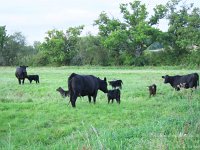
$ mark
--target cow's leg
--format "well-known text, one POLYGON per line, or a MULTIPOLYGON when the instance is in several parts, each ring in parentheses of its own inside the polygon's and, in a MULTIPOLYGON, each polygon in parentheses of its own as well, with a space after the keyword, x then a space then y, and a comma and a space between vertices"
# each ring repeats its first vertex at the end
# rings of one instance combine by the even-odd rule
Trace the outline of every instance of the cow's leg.
POLYGON ((71 101, 72 107, 76 107, 76 99, 75 101, 76 97, 77 96, 73 96, 72 100, 71 101))
POLYGON ((110 99, 108 99, 108 105, 110 103, 110 99))
POLYGON ((93 100, 94 104, 96 103, 97 91, 93 96, 93 100))
POLYGON ((72 103, 72 99, 73 95, 71 91, 70 93, 70 97, 69 95, 70 99, 71 105, 72 103))
POLYGON ((89 103, 91 103, 91 96, 88 96, 89 103))
POLYGON ((93 96, 93 101, 95 105, 96 102, 96 96, 97 95, 93 96))
POLYGON ((181 89, 178 87, 174 87, 175 91, 179 91, 181 89))
POLYGON ((71 100, 72 107, 76 107, 75 102, 76 104, 77 95, 78 94, 74 93, 71 100))
POLYGON ((120 104, 120 98, 115 99, 117 100, 118 104, 120 104))
POLYGON ((24 84, 25 77, 24 79, 23 77, 22 82, 24 84))
POLYGON ((117 98, 116 97, 116 102, 119 103, 119 99, 117 98))
POLYGON ((18 77, 18 81, 20 85, 21 83, 21 81, 18 77))
POLYGON ((73 97, 74 93, 72 92, 70 92, 70 100, 72 107, 75 107, 75 103, 73 101, 73 97))
POLYGON ((192 87, 191 89, 191 97, 193 92, 194 91, 192 87))

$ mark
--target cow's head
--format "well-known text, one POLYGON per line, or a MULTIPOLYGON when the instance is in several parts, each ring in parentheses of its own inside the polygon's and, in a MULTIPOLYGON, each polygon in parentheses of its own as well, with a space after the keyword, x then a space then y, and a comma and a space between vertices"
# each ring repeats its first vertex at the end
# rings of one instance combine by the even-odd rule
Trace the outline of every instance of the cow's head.
POLYGON ((98 79, 100 80, 99 85, 99 89, 105 93, 109 92, 108 91, 107 86, 107 81, 105 77, 104 80, 98 79))
POLYGON ((122 80, 119 80, 120 83, 123 84, 122 80))
POLYGON ((164 78, 164 83, 169 83, 170 82, 170 78, 167 74, 166 76, 162 76, 163 80, 164 78))

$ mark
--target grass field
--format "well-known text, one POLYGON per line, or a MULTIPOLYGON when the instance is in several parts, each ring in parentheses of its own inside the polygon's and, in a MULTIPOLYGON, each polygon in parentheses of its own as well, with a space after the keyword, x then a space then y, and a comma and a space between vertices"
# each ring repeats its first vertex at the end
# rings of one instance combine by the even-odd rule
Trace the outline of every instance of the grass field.
MULTIPOLYGON (((0 67, 0 149, 25 149, 29 150, 40 149, 76 149, 90 150, 107 149, 115 150, 128 149, 189 149, 200 149, 200 90, 198 89, 191 94, 191 90, 182 90, 176 93, 169 84, 164 84, 161 76, 166 75, 185 74, 195 72, 200 73, 198 70, 188 70, 173 68, 164 69, 162 68, 135 68, 112 67, 108 68, 104 67, 46 67, 37 68, 29 67, 27 70, 28 74, 40 74, 40 84, 36 85, 34 81, 31 84, 26 80, 24 85, 19 85, 17 80, 14 75, 15 67, 0 67), (78 98, 75 109, 67 105, 69 98, 63 99, 55 89, 60 86, 67 90, 67 78, 73 72, 83 74, 92 74, 101 78, 105 77, 109 80, 118 79, 122 79, 124 83, 121 92, 121 104, 114 103, 108 105, 106 95, 99 90, 96 105, 89 103, 87 97, 78 98), (149 98, 147 86, 153 83, 157 84, 158 89, 156 97, 149 98)), ((109 90, 112 87, 108 86, 109 90)))

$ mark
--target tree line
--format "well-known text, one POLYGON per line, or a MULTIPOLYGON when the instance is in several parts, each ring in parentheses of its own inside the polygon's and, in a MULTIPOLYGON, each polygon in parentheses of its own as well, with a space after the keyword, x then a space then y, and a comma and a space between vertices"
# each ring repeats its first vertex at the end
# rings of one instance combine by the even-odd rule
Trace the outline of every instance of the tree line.
POLYGON ((124 4, 120 4, 119 8, 123 17, 121 19, 109 16, 106 12, 102 12, 96 20, 94 20, 94 26, 98 27, 99 31, 98 35, 89 34, 85 36, 80 36, 84 28, 84 24, 77 27, 71 27, 65 30, 59 30, 55 29, 47 31, 43 42, 36 41, 32 46, 26 44, 26 40, 22 33, 18 32, 11 35, 7 35, 6 26, 0 26, 0 66, 27 64, 27 65, 42 66, 49 65, 53 66, 70 65, 100 65, 104 66, 113 65, 133 65, 137 66, 152 65, 158 66, 161 65, 193 65, 200 66, 200 8, 194 7, 193 4, 184 4, 182 0, 171 0, 164 4, 158 5, 153 9, 154 13, 149 16, 146 5, 137 0, 132 2, 124 4), (156 27, 162 19, 166 19, 168 22, 168 30, 165 32, 156 27), (158 51, 152 51, 156 49, 158 51))

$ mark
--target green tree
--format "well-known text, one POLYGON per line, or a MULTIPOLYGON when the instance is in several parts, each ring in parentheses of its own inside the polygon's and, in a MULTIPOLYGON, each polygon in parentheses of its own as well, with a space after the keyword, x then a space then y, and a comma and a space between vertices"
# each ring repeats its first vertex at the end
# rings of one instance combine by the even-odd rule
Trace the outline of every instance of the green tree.
POLYGON ((180 64, 181 60, 189 55, 194 51, 192 50, 197 50, 199 49, 194 47, 199 47, 200 43, 200 9, 195 7, 191 4, 181 3, 184 1, 180 0, 172 0, 167 3, 168 4, 161 6, 167 10, 165 17, 165 18, 169 20, 169 27, 165 41, 166 41, 167 45, 168 46, 164 48, 170 52, 168 53, 171 57, 170 61, 171 60, 175 60, 174 61, 173 63, 177 62, 177 64, 180 64))
POLYGON ((21 32, 15 32, 15 33, 11 35, 7 35, 6 32, 5 27, 4 25, 1 29, 0 27, 1 36, 0 34, 1 46, 0 50, 1 58, 1 62, 0 60, 1 65, 18 65, 23 62, 26 62, 22 60, 24 59, 23 58, 33 51, 33 49, 31 46, 27 46, 25 41, 26 41, 25 37, 23 36, 21 32))
POLYGON ((131 64, 135 64, 134 60, 138 60, 133 58, 135 58, 140 57, 143 53, 144 50, 153 43, 158 41, 162 41, 162 39, 163 33, 158 29, 152 26, 157 23, 159 22, 157 21, 163 17, 164 17, 165 11, 164 7, 159 6, 159 7, 154 9, 155 13, 155 14, 154 18, 153 16, 149 19, 147 10, 145 4, 141 4, 141 2, 139 1, 135 1, 128 4, 121 4, 120 7, 121 12, 123 16, 123 20, 121 21, 118 19, 112 18, 110 19, 105 12, 101 13, 98 19, 96 20, 95 21, 94 25, 97 25, 99 29, 99 34, 104 37, 102 41, 104 46, 110 50, 112 55, 115 60, 115 64, 119 64, 119 59, 121 54, 126 53, 132 57, 132 62, 128 63, 131 64))
POLYGON ((47 32, 47 36, 45 38, 45 42, 44 42, 41 44, 39 49, 43 55, 44 54, 48 59, 48 62, 53 64, 62 65, 69 65, 71 60, 76 53, 76 45, 79 39, 80 34, 83 29, 84 26, 81 26, 73 28, 71 26, 66 32, 62 31, 63 30, 59 31, 54 29, 47 32))
POLYGON ((77 51, 78 51, 76 55, 72 60, 72 64, 75 65, 101 65, 105 66, 108 65, 108 53, 106 49, 101 43, 101 36, 94 36, 90 34, 84 37, 81 37, 77 45, 77 51))
POLYGON ((5 52, 4 48, 8 39, 8 36, 6 32, 8 32, 6 30, 6 26, 0 26, 0 65, 6 65, 5 60, 4 56, 5 58, 5 52))

